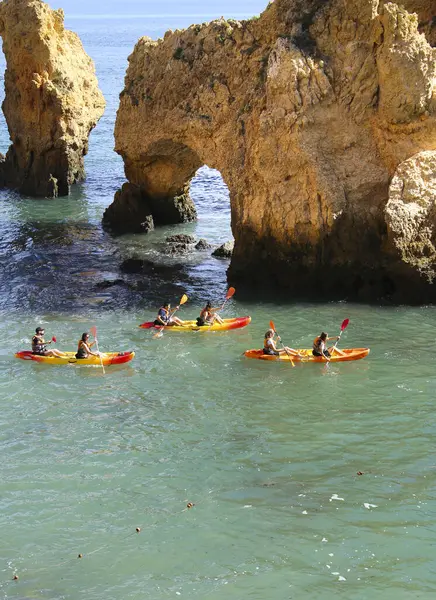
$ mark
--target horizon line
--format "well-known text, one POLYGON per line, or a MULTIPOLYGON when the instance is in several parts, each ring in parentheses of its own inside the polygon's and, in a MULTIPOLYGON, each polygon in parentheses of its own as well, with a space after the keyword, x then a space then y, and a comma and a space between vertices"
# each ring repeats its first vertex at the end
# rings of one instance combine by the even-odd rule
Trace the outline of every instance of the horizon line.
MULTIPOLYGON (((75 14, 65 13, 65 18, 119 18, 123 19, 134 18, 164 18, 173 17, 180 18, 184 17, 186 18, 209 17, 219 18, 225 15, 216 16, 220 13, 207 13, 185 14, 133 14, 129 15, 114 13, 104 13, 100 14, 96 13, 87 14, 85 13, 75 14)), ((260 13, 231 13, 235 17, 245 17, 254 16, 260 13)))

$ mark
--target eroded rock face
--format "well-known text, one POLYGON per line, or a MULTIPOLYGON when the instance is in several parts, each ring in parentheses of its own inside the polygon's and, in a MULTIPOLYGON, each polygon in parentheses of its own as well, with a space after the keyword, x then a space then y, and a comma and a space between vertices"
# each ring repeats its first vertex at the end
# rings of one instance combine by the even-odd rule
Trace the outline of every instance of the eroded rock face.
POLYGON ((7 123, 12 144, 0 169, 0 182, 4 186, 16 188, 23 193, 35 196, 52 196, 68 194, 70 185, 84 178, 83 158, 87 151, 89 134, 104 111, 105 101, 99 89, 92 60, 87 56, 77 35, 65 29, 62 10, 51 10, 49 6, 40 0, 4 0, 0 5, 0 29, 7 66, 5 77, 5 99, 2 107, 7 123))
POLYGON ((434 2, 406 0, 405 4, 418 11, 419 17, 394 4, 375 0, 275 0, 259 18, 241 22, 221 20, 180 31, 168 32, 162 41, 140 38, 130 59, 116 124, 116 150, 122 155, 128 180, 140 187, 143 198, 160 206, 185 190, 195 172, 203 163, 220 171, 229 188, 235 245, 229 273, 232 283, 263 284, 268 280, 300 294, 321 299, 344 296, 371 299, 382 296, 413 301, 436 297, 436 288, 431 287, 412 262, 406 262, 395 238, 386 209, 392 177, 401 164, 423 151, 436 150, 436 51, 420 31, 433 35, 434 2), (417 284, 409 286, 410 276, 417 284))
POLYGON ((388 226, 388 235, 394 246, 401 254, 402 264, 412 266, 417 272, 425 276, 432 283, 436 277, 436 151, 422 152, 403 162, 398 168, 392 180, 389 192, 389 200, 386 207, 386 219, 388 226))

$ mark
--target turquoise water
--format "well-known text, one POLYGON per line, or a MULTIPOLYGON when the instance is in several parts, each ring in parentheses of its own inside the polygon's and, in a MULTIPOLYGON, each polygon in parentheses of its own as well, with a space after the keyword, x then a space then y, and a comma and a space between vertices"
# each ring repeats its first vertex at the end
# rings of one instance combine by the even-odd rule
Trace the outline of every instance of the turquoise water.
MULTIPOLYGON (((169 18, 159 20, 106 21, 73 19, 68 25, 78 31, 96 64, 109 109, 92 136, 87 181, 67 199, 34 201, 3 192, 0 207, 0 330, 3 341, 0 351, 0 452, 0 597, 20 599, 123 600, 182 598, 241 600, 334 599, 338 598, 400 600, 435 598, 436 578, 433 556, 436 516, 435 463, 433 455, 435 370, 432 349, 436 331, 435 308, 380 307, 346 304, 304 305, 271 298, 270 303, 233 299, 224 316, 251 314, 254 322, 246 329, 224 333, 166 333, 160 340, 136 326, 152 316, 163 297, 176 302, 185 290, 191 298, 179 316, 193 318, 206 298, 219 302, 225 297, 227 262, 211 258, 207 251, 179 259, 166 256, 163 241, 168 233, 187 232, 217 244, 230 238, 229 204, 225 186, 217 173, 204 168, 194 182, 193 193, 199 212, 199 223, 159 230, 147 236, 110 237, 100 229, 101 215, 123 178, 121 160, 110 152, 113 121, 127 55, 139 34, 155 35, 178 24, 169 18), (307 347, 322 329, 336 336, 345 317, 351 318, 341 347, 372 347, 368 359, 352 363, 292 365, 249 360, 241 355, 245 349, 259 346, 271 318, 289 346, 307 347), (28 347, 32 331, 43 323, 48 338, 55 334, 59 349, 73 349, 81 333, 96 324, 102 350, 135 350, 138 356, 128 365, 101 370, 97 367, 52 367, 14 360, 13 352, 28 347), (133 256, 149 261, 142 273, 126 273, 120 265, 133 256)), ((7 145, 7 134, 2 130, 2 146, 7 145)))

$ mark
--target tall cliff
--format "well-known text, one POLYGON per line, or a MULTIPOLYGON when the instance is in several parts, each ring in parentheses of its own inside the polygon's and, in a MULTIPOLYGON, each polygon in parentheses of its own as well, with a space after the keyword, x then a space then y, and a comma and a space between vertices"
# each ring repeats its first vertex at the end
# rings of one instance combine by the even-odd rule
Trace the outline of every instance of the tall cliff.
POLYGON ((418 186, 435 190, 432 152, 436 152, 436 51, 429 42, 434 42, 434 1, 406 0, 406 7, 377 0, 275 0, 259 18, 246 21, 221 20, 166 34, 162 41, 140 38, 130 58, 116 123, 116 150, 123 156, 128 181, 104 217, 118 229, 139 230, 154 217, 160 222, 183 220, 183 210, 192 215, 188 192, 190 179, 203 163, 219 170, 229 188, 235 248, 229 272, 231 282, 254 284, 271 282, 301 294, 319 298, 348 297, 371 299, 386 296, 399 300, 422 301, 436 298, 436 285, 431 285, 436 273, 435 196, 429 193, 417 223, 416 195, 403 191, 418 186), (409 225, 406 233, 401 224, 406 213, 409 225), (419 14, 408 13, 407 5, 419 14))
POLYGON ((0 4, 0 30, 7 67, 5 75, 5 99, 2 107, 7 123, 12 144, 0 166, 0 184, 33 196, 52 196, 68 194, 70 185, 85 178, 83 158, 87 151, 89 134, 104 112, 105 102, 99 89, 92 60, 87 56, 77 35, 65 29, 62 10, 53 10, 41 0, 4 0, 0 4))

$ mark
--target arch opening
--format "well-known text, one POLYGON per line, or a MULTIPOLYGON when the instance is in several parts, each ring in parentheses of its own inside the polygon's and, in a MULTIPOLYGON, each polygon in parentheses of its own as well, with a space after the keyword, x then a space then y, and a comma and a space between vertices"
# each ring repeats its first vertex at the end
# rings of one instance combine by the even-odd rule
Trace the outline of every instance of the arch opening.
MULTIPOLYGON (((12 142, 10 138, 5 116, 2 108, 0 111, 0 154, 3 158, 5 156, 9 147, 12 142)), ((0 106, 2 106, 5 98, 5 83, 6 61, 5 56, 3 52, 0 47, 0 106)))
POLYGON ((197 213, 197 223, 196 232, 198 237, 206 239, 210 243, 214 245, 233 240, 231 225, 231 217, 230 194, 229 189, 224 179, 219 171, 206 165, 202 165, 196 172, 190 183, 190 195, 194 203, 197 213))
POLYGON ((196 151, 184 144, 170 139, 159 139, 145 150, 138 149, 134 155, 118 150, 123 157, 126 177, 128 181, 116 192, 114 201, 104 213, 103 222, 110 230, 117 234, 130 233, 146 233, 159 226, 193 222, 197 222, 197 233, 203 237, 211 236, 215 242, 224 238, 231 239, 230 226, 230 197, 229 190, 219 171, 207 166, 196 151))

